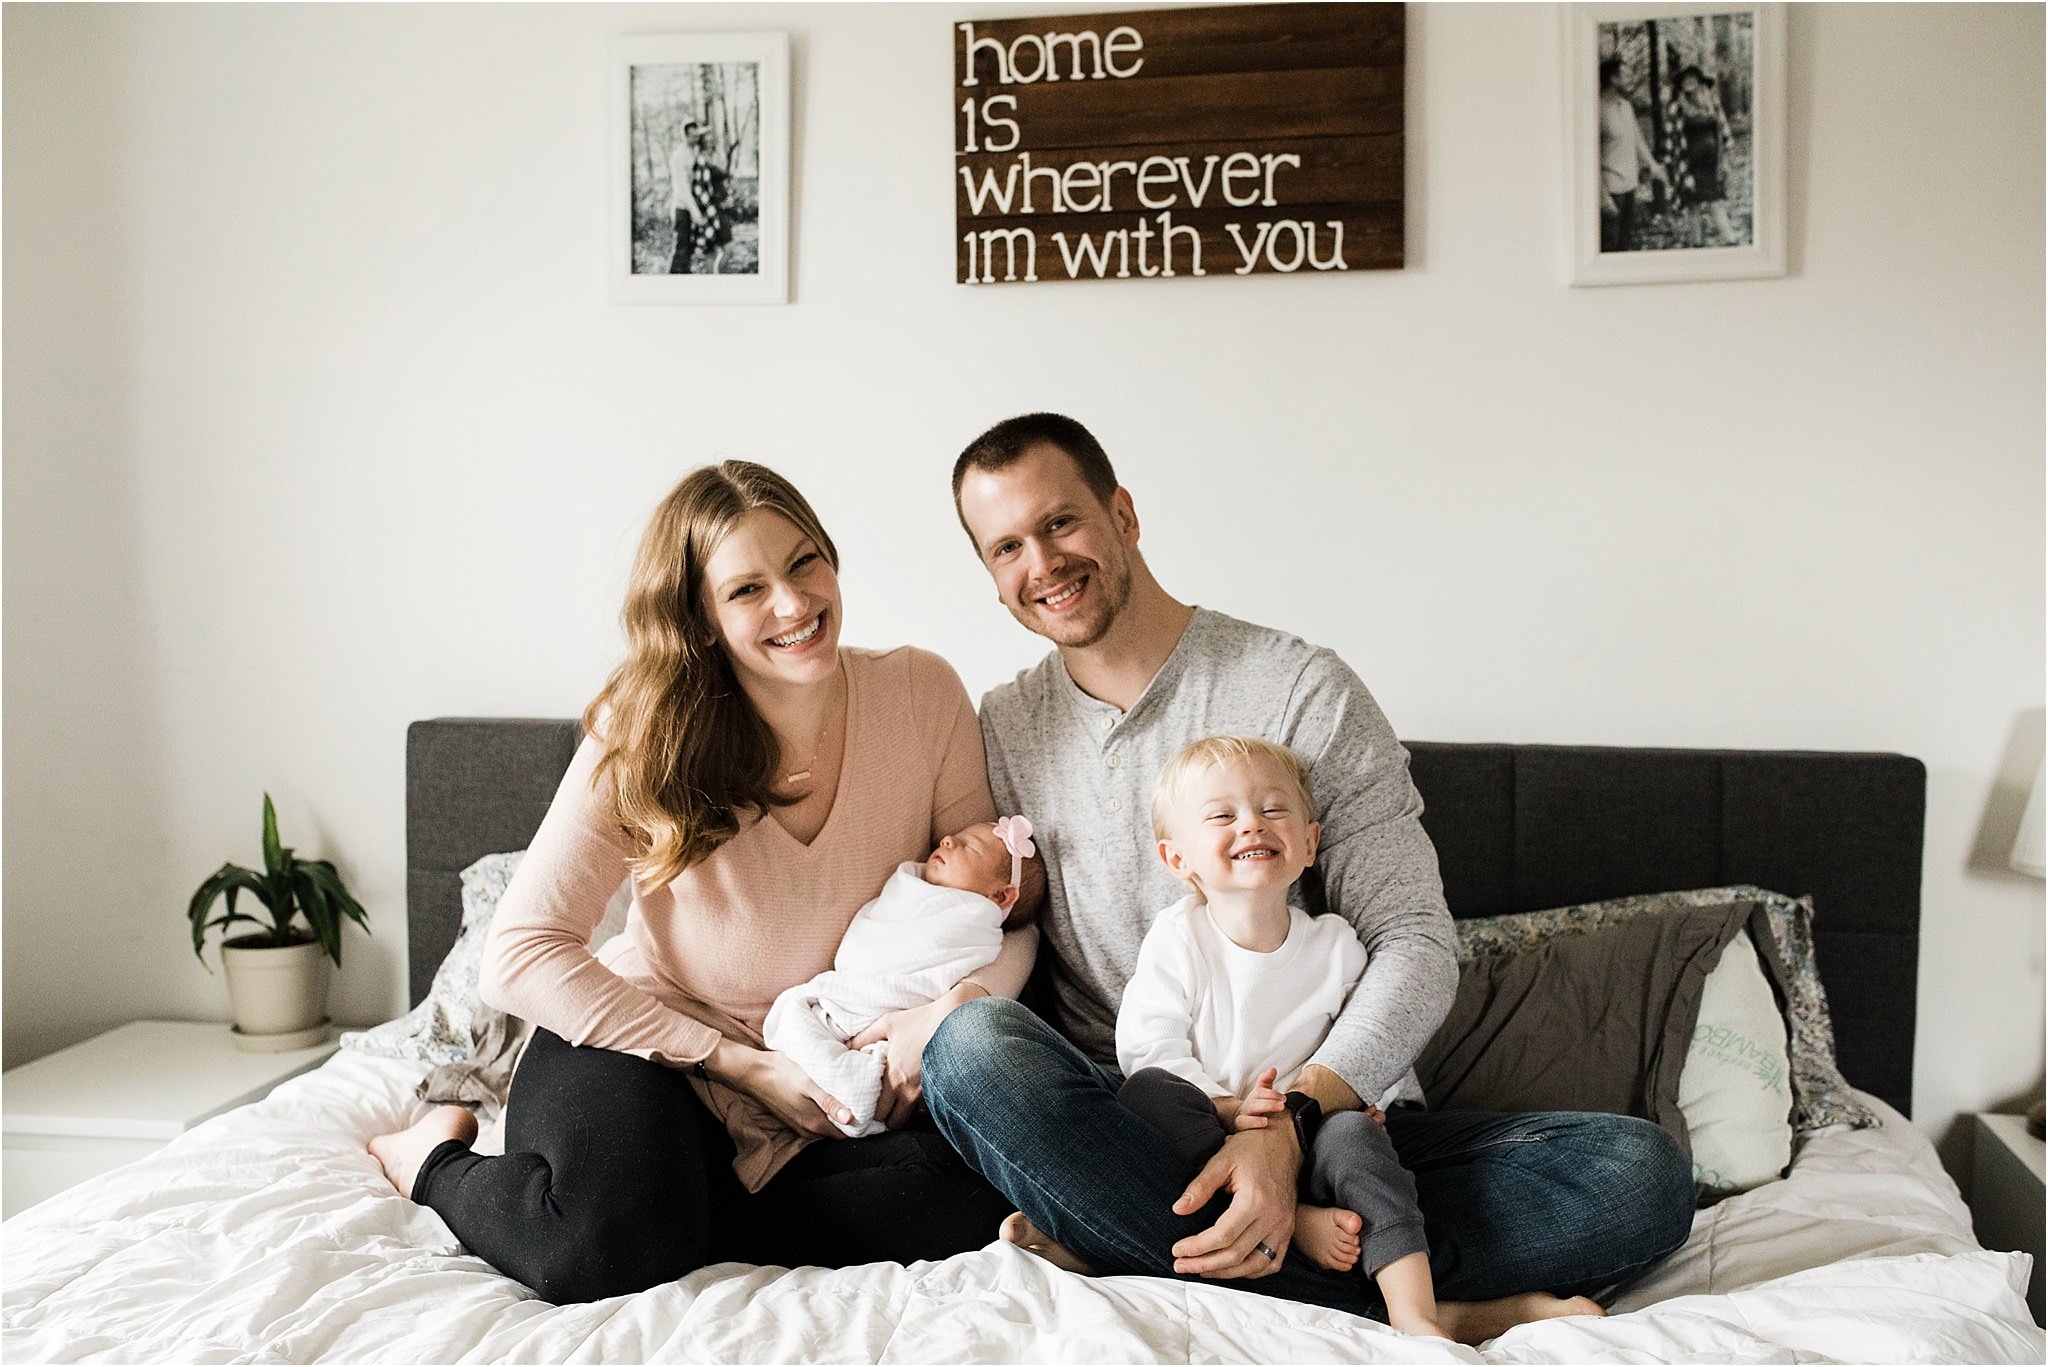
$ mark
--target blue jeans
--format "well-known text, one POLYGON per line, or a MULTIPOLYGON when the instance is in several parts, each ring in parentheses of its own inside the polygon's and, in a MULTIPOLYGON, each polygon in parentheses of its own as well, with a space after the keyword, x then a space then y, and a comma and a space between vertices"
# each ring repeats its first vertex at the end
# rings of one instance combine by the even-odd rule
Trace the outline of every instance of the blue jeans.
MULTIPOLYGON (((1397 1153, 1416 1179, 1438 1298, 1468 1302, 1533 1290, 1580 1295, 1628 1279, 1681 1245, 1689 1230, 1694 1203, 1690 1166, 1679 1143, 1660 1128, 1632 1117, 1585 1113, 1434 1113, 1399 1109, 1386 1122, 1397 1153)), ((1170 1209, 1196 1172, 1161 1132, 1116 1101, 1117 1079, 1028 1009, 1003 998, 978 998, 950 1013, 923 1056, 924 1098, 941 1132, 970 1164, 1051 1237, 1103 1272, 1173 1277, 1171 1245, 1214 1224, 1228 1204, 1227 1192, 1190 1217, 1170 1209)), ((1378 1296, 1363 1275, 1333 1273, 1290 1251, 1279 1270, 1263 1278, 1216 1283, 1362 1314, 1379 1312, 1378 1296)))

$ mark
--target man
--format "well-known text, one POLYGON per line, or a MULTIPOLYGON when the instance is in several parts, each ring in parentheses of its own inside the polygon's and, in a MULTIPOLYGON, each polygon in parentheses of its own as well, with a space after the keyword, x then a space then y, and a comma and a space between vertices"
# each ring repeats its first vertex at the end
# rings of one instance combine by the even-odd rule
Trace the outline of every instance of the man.
POLYGON ((923 1095, 945 1135, 1027 1218, 1005 1237, 1038 1236, 1100 1271, 1199 1276, 1361 1313, 1370 1308, 1364 1281, 1288 1257, 1302 1138, 1320 1114, 1380 1102, 1401 1161, 1416 1174, 1446 1328, 1474 1343, 1536 1313, 1580 1313, 1579 1305, 1536 1293, 1585 1293, 1633 1275, 1684 1241, 1693 1205, 1689 1166, 1675 1141, 1650 1123, 1613 1115, 1435 1115, 1418 1106, 1409 1067, 1448 1009, 1456 984, 1452 929, 1404 752, 1363 684, 1328 650, 1174 600, 1156 583, 1139 551, 1136 508, 1095 439, 1072 419, 1038 413, 1000 423, 970 445, 954 467, 956 509, 1006 608, 1057 650, 983 700, 982 722, 997 805, 1032 816, 1050 882, 1042 927, 1060 1033, 1016 1002, 978 997, 948 1014, 923 1054, 923 1095), (1114 1017, 1150 917, 1179 894, 1150 852, 1148 805, 1154 777, 1183 743, 1216 732, 1253 733, 1294 749, 1309 766, 1324 844, 1300 892, 1309 911, 1336 910, 1356 927, 1372 958, 1364 977, 1296 1086, 1301 1122, 1239 1133, 1184 1187, 1167 1139, 1114 1102, 1114 1017))
POLYGON ((1599 143, 1602 183, 1602 252, 1635 251, 1635 220, 1636 198, 1642 175, 1646 171, 1659 183, 1669 187, 1668 175, 1643 138, 1633 103, 1619 85, 1623 59, 1614 54, 1600 62, 1599 143))

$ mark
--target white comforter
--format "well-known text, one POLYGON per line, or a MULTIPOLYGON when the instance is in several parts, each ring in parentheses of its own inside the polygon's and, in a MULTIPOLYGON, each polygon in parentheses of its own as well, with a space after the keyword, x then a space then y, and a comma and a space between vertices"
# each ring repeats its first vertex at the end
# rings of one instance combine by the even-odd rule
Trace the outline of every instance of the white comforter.
POLYGON ((157 1154, 59 1196, 0 1225, 5 1270, 0 1352, 6 1361, 237 1362, 800 1362, 1646 1362, 2038 1362, 2048 1351, 2023 1302, 2029 1260, 1976 1247, 1965 1210, 1925 1138, 1889 1112, 1884 1130, 1820 1132, 1807 1143, 1790 1178, 1702 1211, 1683 1250, 1616 1300, 1611 1316, 1522 1326, 1477 1350, 1404 1336, 1373 1322, 1218 1287, 1158 1279, 1073 1277, 1000 1243, 936 1263, 788 1270, 724 1264, 638 1295, 583 1306, 547 1306, 463 1251, 436 1215, 393 1194, 362 1144, 412 1119, 418 1068, 347 1052, 254 1105, 214 1119, 157 1154))

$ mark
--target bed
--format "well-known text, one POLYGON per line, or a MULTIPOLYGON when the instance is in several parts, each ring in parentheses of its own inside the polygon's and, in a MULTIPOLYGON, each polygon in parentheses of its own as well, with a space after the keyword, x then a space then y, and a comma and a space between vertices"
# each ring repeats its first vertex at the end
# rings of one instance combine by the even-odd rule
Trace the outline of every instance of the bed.
MULTIPOLYGON (((1195 1361, 1494 1362, 1678 1361, 2041 1362, 2048 1348, 2025 1308, 2026 1257, 1980 1249, 1956 1190, 1909 1119, 1924 779, 1919 763, 1899 756, 1412 744, 1413 765, 1455 915, 1488 918, 1651 891, 1750 884, 1814 897, 1816 955, 1831 1007, 1841 1070, 1880 1125, 1831 1125, 1805 1134, 1787 1176, 1703 1208, 1683 1249, 1610 1299, 1610 1317, 1527 1324, 1477 1348, 1406 1338, 1374 1322, 1216 1287, 1155 1278, 1076 1278, 1001 1243, 938 1262, 825 1270, 718 1265, 636 1295, 580 1306, 548 1306, 463 1251, 437 1216, 394 1195, 362 1144, 413 1119, 425 1065, 347 1051, 256 1104, 214 1119, 153 1156, 60 1195, 5 1222, 0 1347, 7 1361, 373 1362, 532 1361, 1195 1361)), ((571 722, 442 718, 414 724, 407 739, 410 995, 421 1003, 462 922, 462 871, 484 855, 524 848, 576 743, 571 722)))

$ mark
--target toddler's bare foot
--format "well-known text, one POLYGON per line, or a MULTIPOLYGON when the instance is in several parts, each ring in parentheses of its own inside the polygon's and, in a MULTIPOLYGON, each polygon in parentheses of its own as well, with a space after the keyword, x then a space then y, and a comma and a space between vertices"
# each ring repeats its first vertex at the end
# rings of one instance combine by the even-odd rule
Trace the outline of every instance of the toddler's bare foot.
POLYGON ((1292 1248, 1301 1251, 1318 1265, 1333 1271, 1344 1272, 1356 1266, 1361 1255, 1360 1235, 1363 1223, 1361 1215, 1347 1209, 1315 1206, 1303 1203, 1297 1206, 1292 1248))
POLYGON ((386 1176, 398 1193, 409 1198, 421 1165, 439 1145, 451 1139, 473 1144, 479 1131, 475 1115, 464 1106, 444 1105, 435 1108, 419 1121, 406 1129, 370 1139, 368 1151, 377 1158, 386 1176))
POLYGON ((1094 1275, 1094 1269, 1073 1253, 1046 1234, 1021 1212, 1012 1212, 999 1226, 999 1236, 1002 1241, 1014 1244, 1064 1270, 1084 1275, 1094 1275))
POLYGON ((1585 1296, 1565 1298, 1531 1292, 1482 1302, 1439 1302, 1438 1321, 1455 1341, 1475 1346, 1496 1337, 1519 1324, 1557 1317, 1578 1316, 1604 1317, 1606 1312, 1598 1303, 1585 1296))

